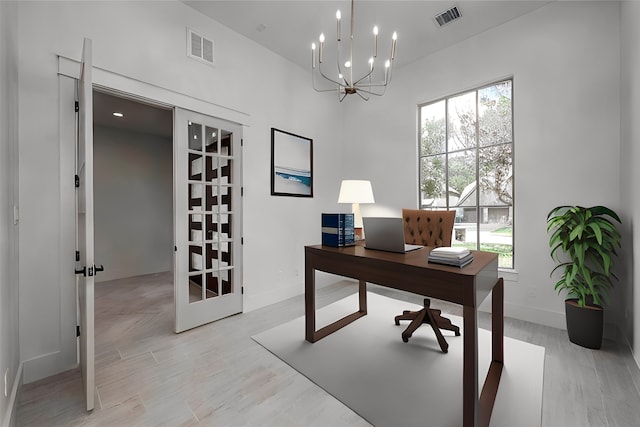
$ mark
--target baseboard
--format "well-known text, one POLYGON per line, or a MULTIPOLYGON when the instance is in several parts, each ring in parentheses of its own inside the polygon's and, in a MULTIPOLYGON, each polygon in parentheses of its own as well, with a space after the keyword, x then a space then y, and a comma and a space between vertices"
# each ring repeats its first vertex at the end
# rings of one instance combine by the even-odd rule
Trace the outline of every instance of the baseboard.
MULTIPOLYGON (((250 296, 245 293, 243 301, 243 312, 248 312, 300 295, 304 295, 304 281, 297 283, 281 284, 278 286, 271 286, 269 291, 250 296)), ((344 277, 318 271, 316 273, 316 289, 320 289, 327 286, 346 279, 344 277)))
POLYGON ((269 291, 260 293, 260 294, 250 296, 245 293, 243 303, 243 312, 249 312, 284 300, 300 294, 300 284, 296 285, 290 285, 275 287, 271 287, 269 291))
POLYGON ((7 407, 7 412, 4 417, 2 421, 2 427, 15 427, 17 424, 17 407, 19 403, 19 396, 21 388, 23 383, 22 379, 23 375, 23 365, 24 364, 20 363, 15 377, 13 382, 13 386, 9 397, 9 401, 7 407))
POLYGON ((69 370, 77 366, 76 353, 76 348, 66 349, 66 352, 61 351, 57 351, 42 355, 23 361, 23 381, 26 384, 69 370))

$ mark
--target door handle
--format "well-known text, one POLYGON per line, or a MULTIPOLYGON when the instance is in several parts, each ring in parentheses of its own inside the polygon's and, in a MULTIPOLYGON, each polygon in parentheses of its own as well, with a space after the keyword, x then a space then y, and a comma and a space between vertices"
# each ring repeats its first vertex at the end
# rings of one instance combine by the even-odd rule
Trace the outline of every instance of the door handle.
POLYGON ((102 272, 104 271, 104 267, 103 265, 97 266, 93 265, 95 266, 89 268, 88 271, 88 275, 86 266, 84 266, 80 269, 76 268, 75 270, 75 274, 81 274, 86 277, 87 275, 90 276, 94 276, 98 272, 102 272))

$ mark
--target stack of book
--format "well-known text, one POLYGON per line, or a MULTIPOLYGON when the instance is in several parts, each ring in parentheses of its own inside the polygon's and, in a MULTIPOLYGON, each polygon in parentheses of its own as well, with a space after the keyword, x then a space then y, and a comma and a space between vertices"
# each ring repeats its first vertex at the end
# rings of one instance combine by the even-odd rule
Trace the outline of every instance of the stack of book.
POLYGON ((462 268, 473 261, 473 255, 468 249, 459 247, 439 247, 431 250, 428 256, 428 260, 429 262, 453 266, 462 268))
POLYGON ((322 244, 324 245, 336 247, 351 246, 355 245, 354 218, 354 214, 334 213, 322 213, 322 244))

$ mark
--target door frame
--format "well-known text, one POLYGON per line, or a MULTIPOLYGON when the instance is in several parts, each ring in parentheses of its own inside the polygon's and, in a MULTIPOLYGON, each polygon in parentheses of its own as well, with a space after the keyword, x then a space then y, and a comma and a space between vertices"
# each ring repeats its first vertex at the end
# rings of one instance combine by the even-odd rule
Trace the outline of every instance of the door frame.
MULTIPOLYGON (((235 123, 245 128, 251 126, 251 115, 237 109, 224 107, 196 97, 122 75, 93 65, 93 88, 115 95, 143 102, 165 108, 179 108, 193 111, 216 118, 235 123)), ((61 238, 60 272, 61 288, 69 287, 63 292, 71 298, 69 303, 61 303, 61 308, 70 307, 76 308, 75 276, 73 272, 75 265, 73 258, 62 255, 73 240, 73 231, 75 229, 74 208, 73 202, 70 206, 64 200, 73 200, 75 193, 73 182, 67 175, 60 173, 60 193, 61 202, 60 229, 63 236, 68 229, 72 234, 70 239, 61 238)), ((69 86, 66 77, 78 80, 80 75, 80 61, 63 56, 58 55, 58 74, 62 83, 60 90, 69 86)), ((62 170, 74 170, 66 168, 70 160, 64 158, 64 153, 69 153, 67 137, 63 137, 62 132, 66 124, 67 116, 63 112, 61 104, 60 122, 61 136, 59 143, 61 155, 60 164, 62 170)), ((70 335, 62 341, 77 343, 75 328, 65 328, 70 335)), ((77 347, 66 352, 74 355, 77 363, 77 347)), ((241 224, 243 216, 241 212, 240 216, 241 224)), ((61 103, 63 97, 60 91, 61 103)), ((75 312, 73 318, 78 317, 75 312)))

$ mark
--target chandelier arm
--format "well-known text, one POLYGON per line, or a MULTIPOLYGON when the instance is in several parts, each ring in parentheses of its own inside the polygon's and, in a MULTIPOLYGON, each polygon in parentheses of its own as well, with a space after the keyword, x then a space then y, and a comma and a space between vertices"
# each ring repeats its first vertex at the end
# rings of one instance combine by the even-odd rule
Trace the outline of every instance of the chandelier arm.
POLYGON ((336 62, 338 73, 338 74, 343 76, 342 77, 344 84, 339 83, 342 86, 347 86, 351 85, 349 83, 342 72, 340 62, 340 42, 337 42, 336 47, 336 62))
POLYGON ((369 99, 369 98, 365 96, 360 92, 362 91, 356 91, 356 94, 362 98, 363 100, 368 101, 369 99))
MULTIPOLYGON (((354 93, 360 93, 360 92, 368 94, 368 95, 381 96, 384 94, 385 90, 383 89, 384 90, 380 93, 374 91, 361 88, 358 88, 356 92, 354 93)), ((385 86, 384 88, 386 88, 385 86)))
POLYGON ((335 87, 331 88, 324 89, 316 87, 315 74, 312 70, 312 84, 315 91, 320 92, 326 92, 335 91, 336 89, 335 87))
POLYGON ((374 68, 371 68, 370 72, 365 75, 358 80, 354 83, 353 82, 353 86, 357 86, 360 82, 373 74, 374 68))
POLYGON ((365 84, 360 84, 354 87, 359 90, 363 90, 366 88, 380 88, 388 86, 387 84, 383 83, 363 83, 365 84))
POLYGON ((331 82, 340 86, 344 86, 343 84, 338 81, 334 80, 323 73, 320 63, 318 66, 318 70, 321 76, 327 80, 331 82))
POLYGON ((393 71, 393 62, 391 62, 389 69, 389 70, 385 85, 387 85, 391 82, 393 71))

